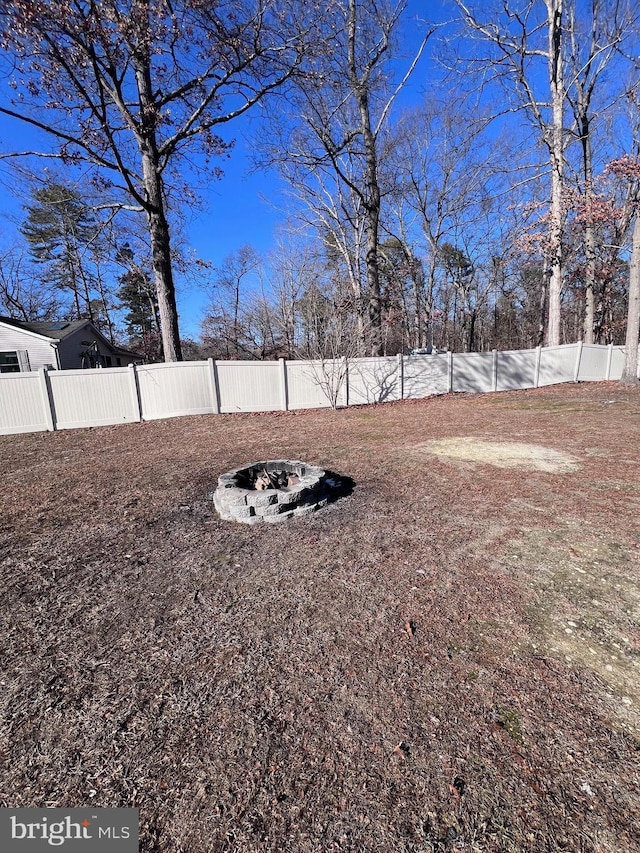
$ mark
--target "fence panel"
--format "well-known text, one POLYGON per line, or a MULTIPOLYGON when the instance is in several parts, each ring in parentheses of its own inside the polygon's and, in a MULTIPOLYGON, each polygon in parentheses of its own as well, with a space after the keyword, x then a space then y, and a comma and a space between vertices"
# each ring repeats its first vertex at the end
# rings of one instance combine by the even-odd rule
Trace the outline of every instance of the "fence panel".
POLYGON ((214 413, 214 403, 210 372, 208 362, 198 362, 180 362, 146 365, 137 368, 142 414, 143 420, 149 420, 167 417, 214 413))
POLYGON ((349 363, 349 404, 354 405, 385 402, 400 399, 401 389, 398 358, 394 357, 366 358, 353 359, 349 363))
POLYGON ((493 353, 467 353, 467 354, 453 354, 453 384, 452 391, 457 392, 486 392, 493 390, 493 368, 494 358, 493 353))
POLYGON ((515 390, 535 387, 536 361, 537 351, 532 350, 497 352, 497 390, 515 390))
POLYGON ((624 365, 624 361, 625 357, 624 352, 624 346, 613 346, 609 379, 614 380, 618 380, 621 378, 624 365))
POLYGON ((337 393, 338 405, 345 405, 345 382, 340 381, 341 375, 334 367, 334 361, 327 362, 319 361, 286 361, 289 409, 303 409, 325 407, 329 407, 332 394, 337 393))
POLYGON ((107 368, 92 370, 60 370, 48 372, 54 407, 56 428, 63 429, 133 422, 138 419, 133 393, 129 368, 107 368))
POLYGON ((580 361, 578 377, 578 381, 599 381, 606 379, 606 373, 608 357, 608 347, 599 345, 591 345, 583 344, 580 361))
POLYGON ((540 368, 538 385, 543 386, 574 381, 575 375, 577 344, 570 344, 554 347, 544 348, 541 352, 540 368))
POLYGON ((415 355, 404 357, 404 397, 414 399, 439 394, 444 394, 448 392, 449 374, 449 360, 447 354, 415 355))
POLYGON ((220 408, 222 413, 265 411, 271 411, 283 408, 282 368, 279 362, 233 361, 216 362, 220 395, 220 408))
POLYGON ((0 377, 0 434, 10 434, 28 432, 44 431, 48 429, 48 422, 45 412, 47 403, 40 373, 33 373, 9 374, 0 377))

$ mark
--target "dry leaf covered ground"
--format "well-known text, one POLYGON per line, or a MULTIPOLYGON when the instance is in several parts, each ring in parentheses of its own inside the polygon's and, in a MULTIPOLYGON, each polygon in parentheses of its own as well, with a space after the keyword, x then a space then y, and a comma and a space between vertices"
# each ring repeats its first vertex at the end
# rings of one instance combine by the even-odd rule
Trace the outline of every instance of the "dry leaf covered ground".
POLYGON ((603 383, 480 396, 453 396, 350 410, 197 417, 94 429, 0 437, 1 693, 0 801, 7 806, 134 806, 140 809, 141 851, 182 851, 354 851, 632 851, 640 849, 640 392, 603 383), (219 520, 208 497, 219 474, 244 462, 267 458, 303 459, 354 478, 353 494, 308 517, 255 528, 219 520))

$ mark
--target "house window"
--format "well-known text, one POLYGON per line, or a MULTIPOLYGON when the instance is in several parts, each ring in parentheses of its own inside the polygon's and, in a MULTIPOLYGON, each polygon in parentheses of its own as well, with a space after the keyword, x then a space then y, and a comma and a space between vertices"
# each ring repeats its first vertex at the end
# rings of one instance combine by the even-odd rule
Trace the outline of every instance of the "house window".
POLYGON ((15 373, 20 372, 20 364, 17 351, 0 352, 0 373, 15 373))
POLYGON ((19 350, 17 351, 10 351, 0 352, 0 373, 31 372, 28 350, 19 350))
POLYGON ((108 355, 106 355, 105 358, 105 365, 108 369, 108 367, 112 367, 112 357, 108 355))

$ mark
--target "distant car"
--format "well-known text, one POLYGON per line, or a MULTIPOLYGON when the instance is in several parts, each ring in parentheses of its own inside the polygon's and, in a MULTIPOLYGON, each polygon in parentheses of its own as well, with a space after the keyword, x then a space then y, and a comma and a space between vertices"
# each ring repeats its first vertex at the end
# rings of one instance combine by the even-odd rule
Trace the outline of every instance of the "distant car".
POLYGON ((409 355, 421 355, 440 354, 448 352, 442 349, 438 349, 434 347, 427 347, 425 348, 417 348, 409 350, 409 355))

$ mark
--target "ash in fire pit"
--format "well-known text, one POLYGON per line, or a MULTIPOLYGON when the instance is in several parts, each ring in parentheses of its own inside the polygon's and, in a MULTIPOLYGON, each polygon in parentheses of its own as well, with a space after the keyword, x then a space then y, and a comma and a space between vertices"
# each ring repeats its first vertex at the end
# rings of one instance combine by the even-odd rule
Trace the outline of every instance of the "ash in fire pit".
POLYGON ((300 461, 282 460, 272 460, 252 463, 232 470, 220 476, 213 498, 216 509, 223 519, 252 524, 263 522, 277 522, 310 513, 324 506, 331 498, 344 494, 349 484, 347 479, 300 461))

